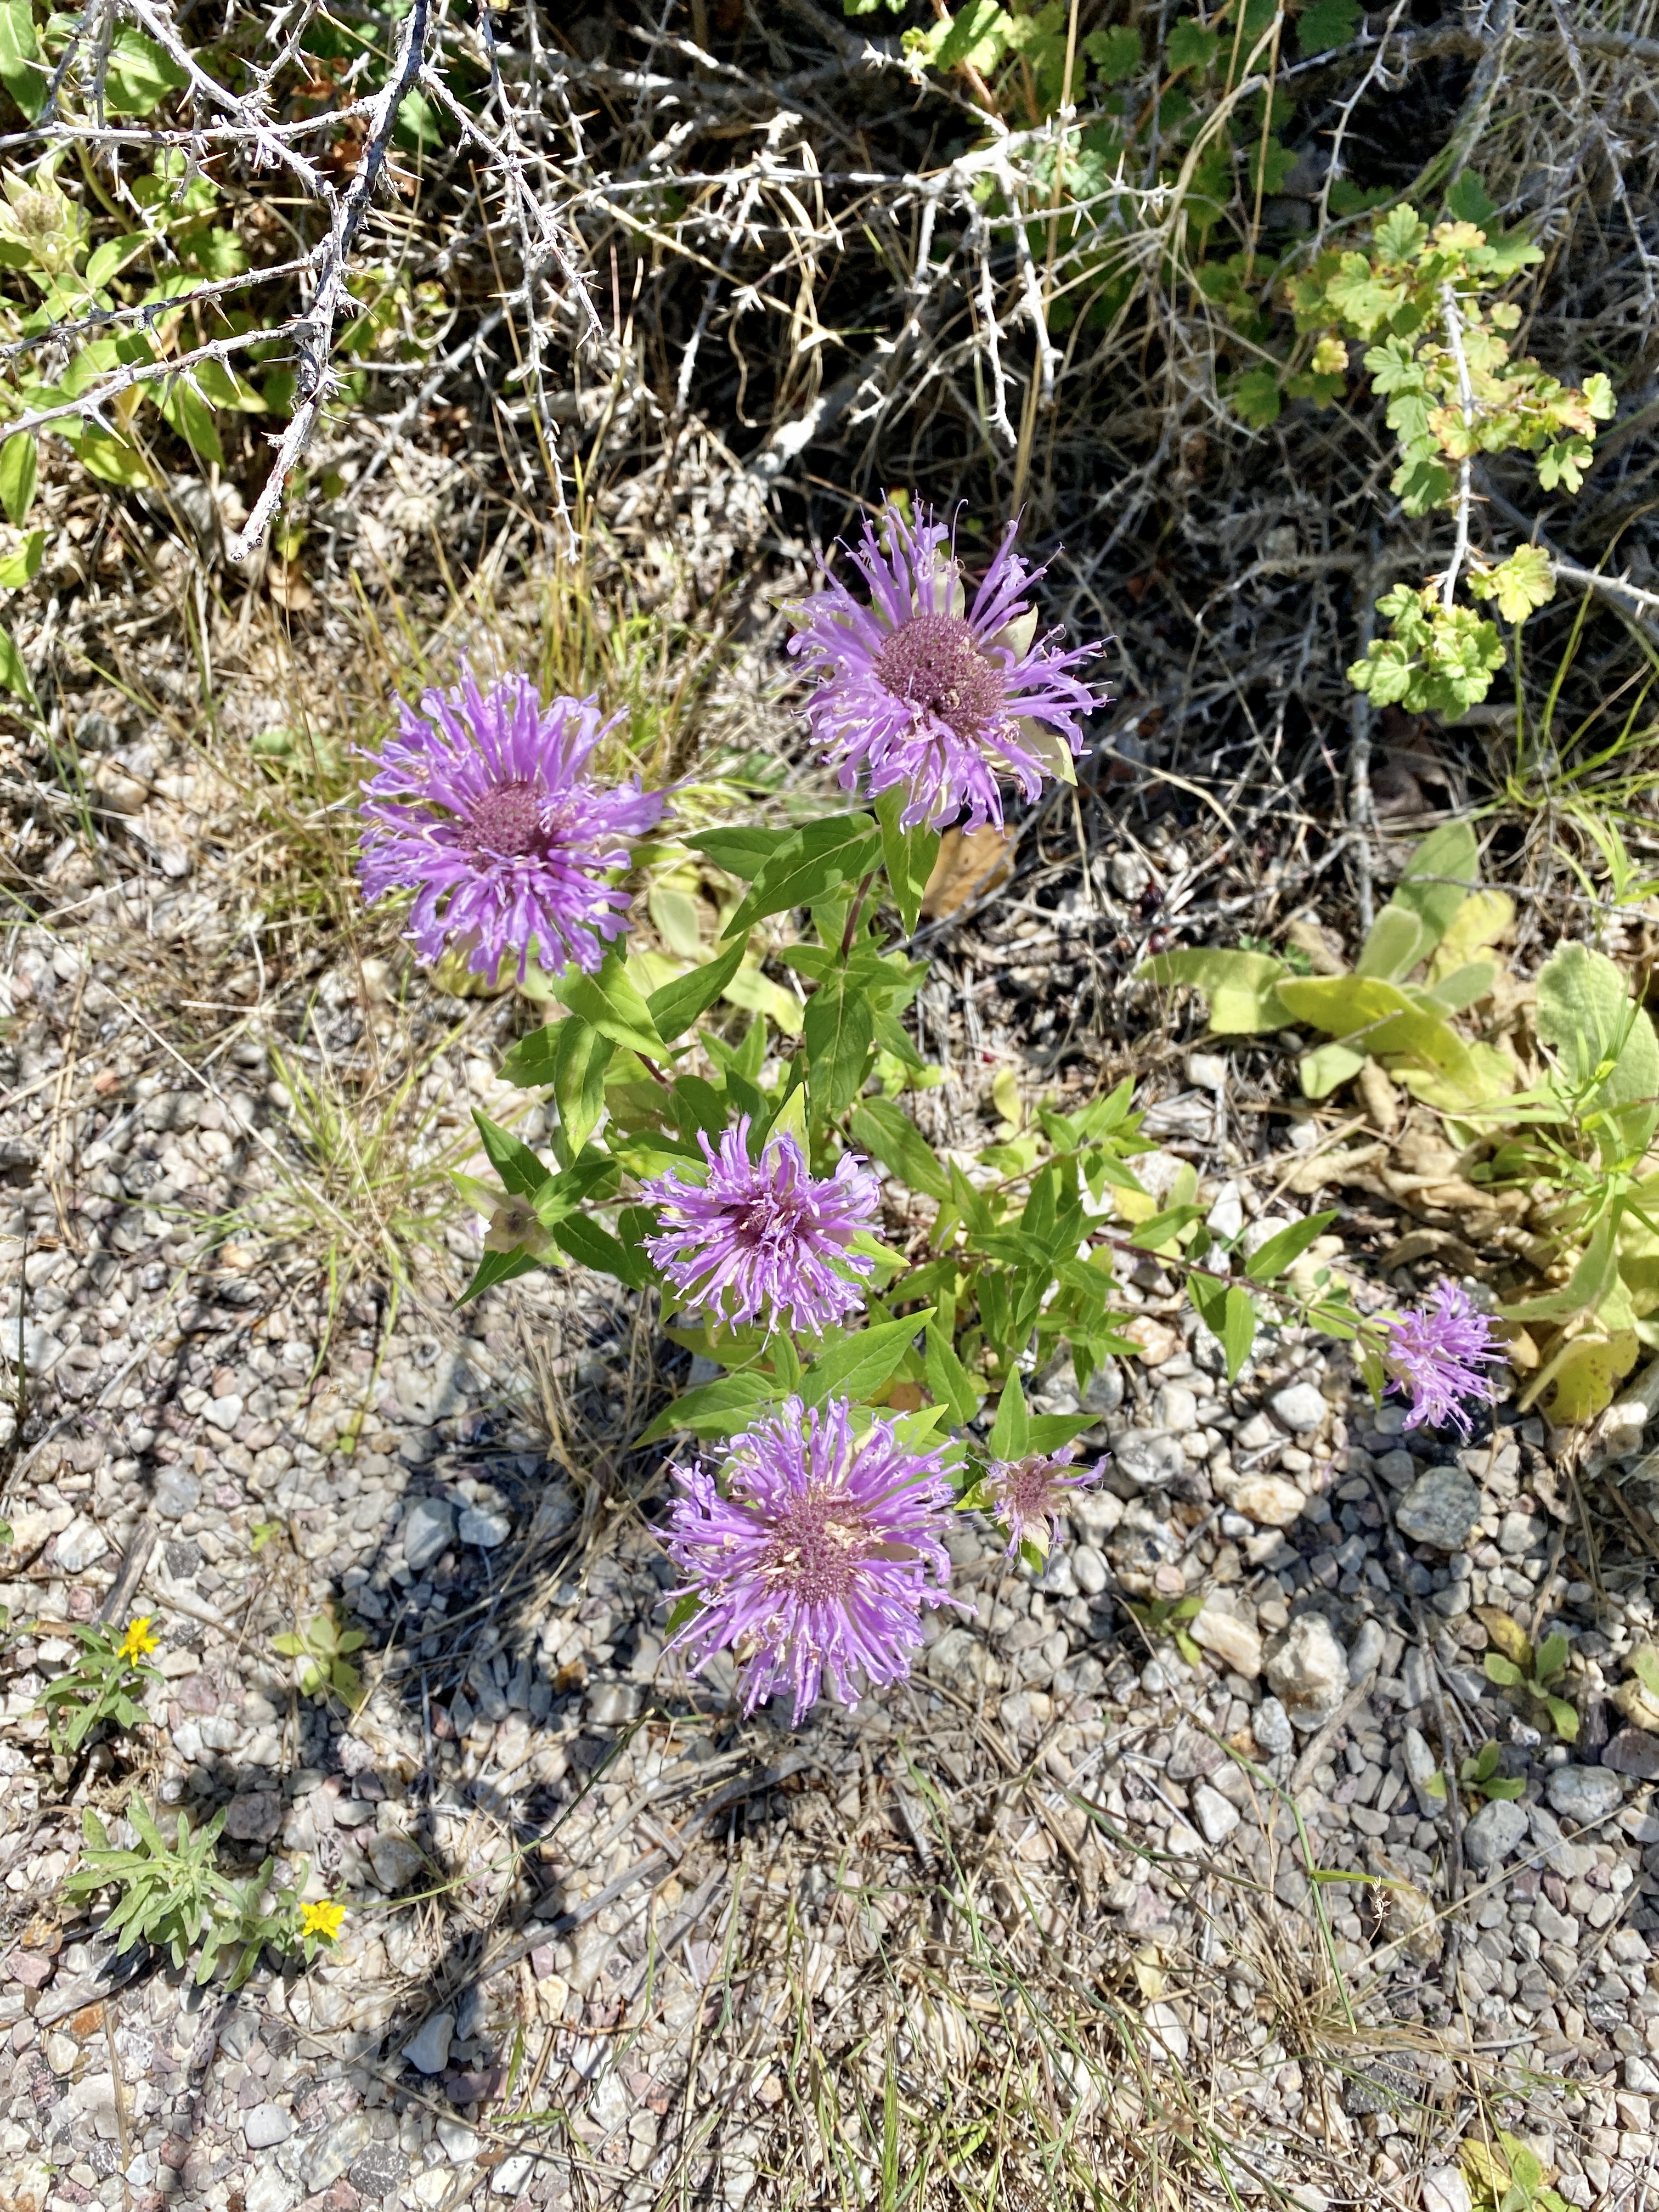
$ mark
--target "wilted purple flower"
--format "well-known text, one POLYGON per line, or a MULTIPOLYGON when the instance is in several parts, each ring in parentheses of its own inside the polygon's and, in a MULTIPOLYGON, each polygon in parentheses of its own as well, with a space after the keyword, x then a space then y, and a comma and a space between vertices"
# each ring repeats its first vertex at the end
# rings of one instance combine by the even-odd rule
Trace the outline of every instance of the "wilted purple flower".
POLYGON ((1450 1422, 1467 1437, 1470 1425, 1466 1403, 1489 1404, 1500 1395, 1499 1385, 1477 1363, 1500 1363, 1504 1356, 1492 1338, 1489 1319, 1474 1307, 1463 1286, 1444 1278, 1437 1285, 1433 1307, 1407 1312, 1389 1322, 1382 1359, 1394 1388, 1411 1396, 1407 1425, 1437 1428, 1450 1422))
POLYGON ((1081 1469, 1071 1468, 1073 1448, 1068 1447, 1054 1455, 1031 1455, 1015 1462, 992 1462, 980 1489, 989 1510, 1009 1534, 1007 1557, 1017 1557, 1023 1542, 1032 1540, 1043 1552, 1060 1534, 1060 1521, 1069 1492, 1094 1484, 1101 1474, 1103 1460, 1081 1469))
POLYGON ((628 894, 604 879, 629 860, 627 840, 648 831, 663 814, 664 799, 633 783, 605 789, 587 778, 585 767, 599 741, 616 723, 601 721, 596 700, 559 696, 546 704, 528 677, 507 674, 482 694, 469 668, 454 690, 423 692, 417 709, 399 699, 399 725, 364 786, 365 842, 359 872, 369 902, 398 888, 416 891, 408 934, 424 961, 436 963, 449 940, 469 951, 469 969, 490 978, 510 954, 522 979, 533 952, 549 972, 599 967, 608 942, 627 928, 628 894))
POLYGON ((653 1261, 699 1314, 735 1325, 763 1316, 769 1325, 787 1313, 791 1328, 817 1334, 863 1307, 863 1291, 838 1270, 849 1269, 867 1276, 875 1262, 849 1249, 854 1237, 874 1225, 879 1202, 878 1182, 857 1153, 843 1152, 829 1178, 813 1178, 797 1140, 788 1133, 770 1137, 757 1161, 749 1153, 750 1118, 745 1115, 722 1135, 717 1152, 702 1133, 698 1139, 709 1166, 706 1184, 688 1183, 672 1172, 643 1184, 642 1199, 662 1210, 664 1233, 643 1240, 653 1261))
POLYGON ((690 1645, 693 1672, 719 1650, 733 1646, 744 1666, 744 1713, 786 1686, 793 1692, 795 1726, 817 1698, 826 1668, 847 1705, 856 1704, 860 1671, 873 1686, 905 1680, 921 1639, 921 1607, 949 1603, 950 1559, 942 1542, 952 1497, 938 1450, 921 1455, 904 1450, 890 1425, 879 1419, 855 1439, 845 1401, 809 1410, 793 1396, 731 1444, 720 1489, 706 1468, 675 1471, 685 1493, 671 1508, 667 1547, 700 1610, 668 1646, 690 1645))
POLYGON ((788 647, 820 680, 806 708, 814 734, 851 792, 862 769, 872 797, 896 785, 910 792, 902 823, 945 825, 965 809, 964 826, 1004 823, 999 774, 1015 779, 1028 800, 1038 796, 1046 772, 1069 775, 1070 758, 1084 750, 1080 721, 1105 696, 1072 672, 1098 649, 1093 645, 1062 649, 1058 629, 1038 641, 1028 589, 1040 574, 1012 550, 1018 525, 1011 523, 969 606, 950 532, 922 506, 914 524, 889 504, 879 534, 868 520, 849 557, 870 589, 872 605, 864 605, 826 569, 823 589, 797 612, 804 623, 788 647))

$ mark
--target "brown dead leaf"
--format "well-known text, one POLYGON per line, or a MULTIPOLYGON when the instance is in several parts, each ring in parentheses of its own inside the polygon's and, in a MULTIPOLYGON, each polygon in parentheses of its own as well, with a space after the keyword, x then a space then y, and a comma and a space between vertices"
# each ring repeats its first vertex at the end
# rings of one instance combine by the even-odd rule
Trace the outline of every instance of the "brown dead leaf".
POLYGON ((920 913, 927 919, 944 919, 1009 879, 1012 873, 1015 839, 988 827, 969 830, 946 830, 923 896, 920 913))
POLYGON ((1532 1657, 1532 1647, 1523 1630, 1513 1616, 1503 1608, 1489 1605, 1474 1607, 1474 1612, 1501 1653, 1523 1671, 1529 1668, 1532 1657))
POLYGON ((1290 922, 1284 933, 1285 941, 1305 955, 1316 976, 1335 976, 1347 973, 1347 963, 1337 945, 1318 923, 1304 918, 1290 922))
POLYGON ((272 559, 267 572, 267 588, 271 600, 289 612, 302 612, 314 605, 314 592, 302 569, 296 564, 272 559))

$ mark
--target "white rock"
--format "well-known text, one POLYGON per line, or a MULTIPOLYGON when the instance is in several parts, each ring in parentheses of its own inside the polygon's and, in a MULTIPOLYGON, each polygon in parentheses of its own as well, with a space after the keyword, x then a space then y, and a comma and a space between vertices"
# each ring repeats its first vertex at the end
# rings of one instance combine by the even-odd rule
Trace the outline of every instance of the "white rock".
POLYGON ((1528 1812, 1511 1800, 1493 1800, 1487 1802, 1463 1830, 1463 1849, 1467 1859, 1481 1872, 1490 1871, 1515 1851, 1526 1838, 1529 1824, 1528 1812))
POLYGON ((1313 1432, 1322 1424, 1330 1408, 1319 1389, 1312 1382, 1301 1382, 1285 1386, 1273 1394, 1268 1402, 1273 1415, 1286 1427, 1301 1435, 1313 1432))
POLYGON ((110 1550, 109 1543, 100 1529, 92 1521, 78 1516, 58 1538, 56 1554, 58 1565, 69 1575, 77 1575, 110 1550))
POLYGON ((1280 1528, 1290 1527, 1301 1515, 1306 1504, 1305 1494, 1293 1483, 1284 1477, 1263 1474, 1246 1478, 1228 1488, 1226 1495, 1230 1507, 1261 1527, 1280 1528))
POLYGON ((459 1514, 457 1532, 460 1541, 485 1549, 495 1549, 510 1537, 512 1527, 510 1516, 498 1510, 468 1506, 459 1514))
POLYGON ((1567 1765, 1552 1771, 1545 1788, 1548 1802, 1555 1811, 1582 1825, 1602 1819, 1621 1803, 1624 1790, 1619 1775, 1607 1768, 1567 1765))
POLYGON ((368 1845, 368 1855, 377 1884, 390 1894, 400 1889, 417 1876, 425 1863, 423 1855, 415 1842, 394 1831, 377 1835, 368 1845))
POLYGON ((1073 1576, 1080 1592, 1087 1595, 1097 1595, 1105 1588, 1108 1578, 1108 1570, 1101 1553, 1090 1543, 1079 1543, 1073 1547, 1069 1555, 1073 1576))
POLYGON ((1263 1697, 1251 1716, 1251 1729, 1258 1747, 1265 1756, 1272 1757, 1290 1750, 1294 1743, 1294 1734, 1285 1708, 1277 1697, 1263 1697))
POLYGON ((300 2191, 274 2161, 264 2161, 247 2185, 245 2194, 246 2212, 287 2212, 298 2200, 300 2191))
POLYGON ((439 2118, 435 2130, 438 2141, 453 2163, 459 2164, 470 2160, 477 2155, 480 2140, 477 2131, 464 2123, 457 2120, 439 2118))
POLYGON ((1184 2024, 1172 2005, 1160 2000, 1146 2005, 1144 2016, 1147 2034, 1149 2057, 1156 2060, 1182 2066, 1189 2052, 1189 2038, 1184 2024))
POLYGON ((1241 1676, 1252 1680, 1261 1674, 1262 1664, 1262 1640, 1255 1626, 1215 1603, 1207 1603, 1188 1625, 1188 1632, 1194 1642, 1241 1676))
POLYGON ((454 1507, 446 1499, 422 1497, 412 1504, 404 1524, 403 1538, 405 1562, 412 1574, 419 1575, 441 1557, 455 1539, 456 1520, 454 1507))
POLYGON ((519 2153, 508 2155, 494 2172, 489 2185, 491 2193, 514 2197, 529 2180, 536 2161, 530 2154, 519 2153))
POLYGON ((1346 1657, 1324 1616, 1314 1611, 1302 1614, 1292 1623, 1279 1651, 1267 1662, 1267 1679, 1296 1729, 1310 1733, 1322 1726, 1340 1705, 1349 1686, 1346 1657))
POLYGON ((1212 1846, 1219 1845, 1239 1826, 1240 1811, 1208 1783, 1200 1783, 1192 1795, 1192 1808, 1205 1837, 1212 1846))
POLYGON ((1186 1434, 1198 1427, 1197 1399, 1193 1391, 1178 1382, 1170 1382, 1160 1386, 1154 1401, 1155 1417, 1160 1427, 1173 1433, 1186 1434))
POLYGON ((455 2026, 455 2014, 451 2010, 432 2015, 403 2051, 403 2056, 420 2072, 431 2076, 441 2073, 447 2063, 455 2026))
POLYGON ((1159 1431, 1130 1431, 1116 1441, 1112 1452, 1119 1470, 1142 1487, 1150 1488, 1164 1485, 1185 1473, 1188 1461, 1178 1437, 1159 1431))
POLYGON ((1459 2167, 1444 2166, 1426 2171, 1421 2183, 1422 2212, 1471 2212, 1471 2197, 1467 2181, 1459 2167))
POLYGON ((269 2148, 286 2141, 293 2131, 292 2114, 279 2105, 268 2101, 255 2105, 243 2118, 243 2130, 250 2149, 269 2148))
POLYGON ((230 1393, 223 1397, 212 1399, 203 1408, 204 1418, 209 1424, 225 1431, 230 1431, 240 1419, 244 1410, 244 1400, 240 1396, 230 1393))

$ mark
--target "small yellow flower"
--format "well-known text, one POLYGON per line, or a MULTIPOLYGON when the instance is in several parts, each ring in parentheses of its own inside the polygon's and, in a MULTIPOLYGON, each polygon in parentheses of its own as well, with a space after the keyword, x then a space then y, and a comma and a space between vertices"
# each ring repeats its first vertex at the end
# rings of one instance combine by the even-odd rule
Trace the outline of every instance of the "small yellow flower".
POLYGON ((301 1908, 302 1934, 307 1936, 317 1936, 332 1942, 337 1936, 345 1917, 345 1906, 330 1900, 305 1904, 301 1908))
POLYGON ((159 1638, 151 1632, 150 1623, 153 1616, 137 1616, 130 1622, 118 1655, 124 1660, 135 1662, 158 1648, 159 1638))

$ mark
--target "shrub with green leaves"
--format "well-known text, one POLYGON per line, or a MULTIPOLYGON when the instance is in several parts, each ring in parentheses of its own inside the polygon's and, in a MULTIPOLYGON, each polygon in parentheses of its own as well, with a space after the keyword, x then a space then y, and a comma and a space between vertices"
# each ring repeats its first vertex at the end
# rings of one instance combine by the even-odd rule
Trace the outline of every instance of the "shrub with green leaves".
POLYGON ((298 1661, 299 1687, 304 1696, 319 1698, 333 1694, 349 1707, 355 1707, 362 1695, 362 1683, 360 1670, 351 1663, 350 1656, 368 1642, 367 1631, 343 1628, 332 1606, 293 1631, 273 1637, 272 1646, 278 1653, 298 1661))
POLYGON ((77 1752, 94 1729, 108 1721, 125 1729, 138 1727, 148 1717, 138 1698, 146 1686, 164 1680, 159 1670, 149 1663, 148 1656, 158 1641, 149 1630, 149 1616, 138 1616, 119 1634, 103 1624, 70 1623, 70 1629, 82 1648, 75 1661, 46 1684, 38 1705, 48 1716, 52 1747, 62 1753, 77 1752))
POLYGON ((251 1976, 266 1944, 279 1951, 300 1953, 309 1965, 319 1947, 331 1909, 307 1908, 300 1902, 306 1871, 301 1862, 296 1884, 270 1889, 276 1860, 268 1856, 253 1875, 240 1880, 224 1875, 217 1864, 216 1845, 228 1814, 223 1808, 192 1833, 187 1813, 179 1811, 174 1841, 165 1840, 149 1807, 135 1796, 126 1812, 137 1840, 130 1849, 114 1846, 101 1820, 88 1808, 84 1813, 82 1862, 63 1885, 70 1898, 88 1899, 112 1887, 119 1893, 104 1925, 106 1932, 121 1936, 117 1954, 146 1943, 166 1950, 173 1966, 180 1970, 195 1955, 195 1980, 205 1984, 223 1964, 228 1988, 237 1989, 251 1976))

